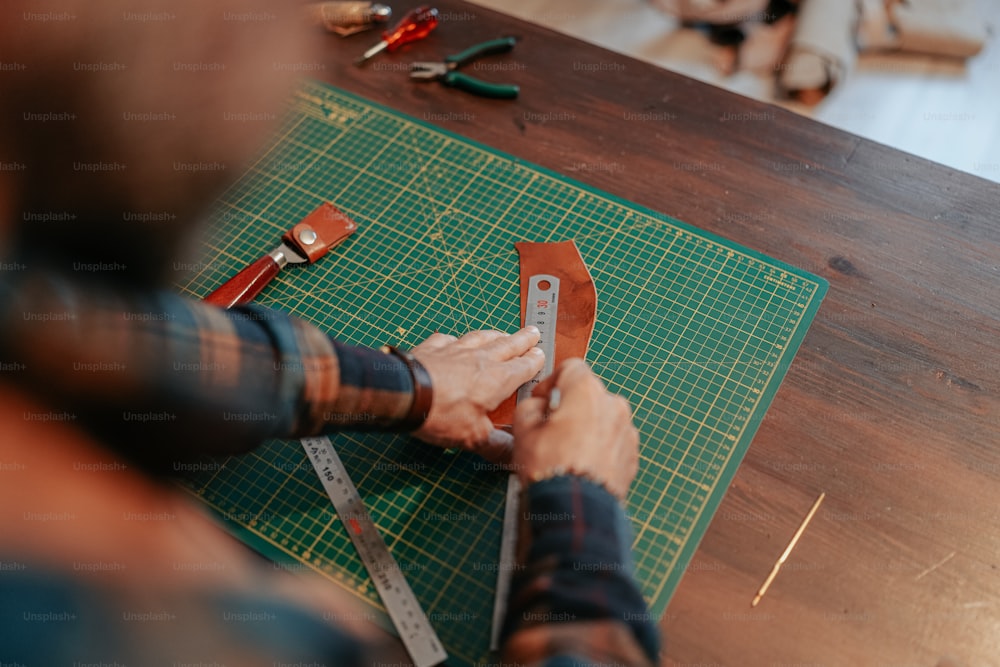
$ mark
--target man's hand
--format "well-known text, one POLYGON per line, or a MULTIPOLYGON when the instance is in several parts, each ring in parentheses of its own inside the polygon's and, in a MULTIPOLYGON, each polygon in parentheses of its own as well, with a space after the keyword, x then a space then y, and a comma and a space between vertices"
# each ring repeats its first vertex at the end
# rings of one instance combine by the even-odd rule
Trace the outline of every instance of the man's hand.
POLYGON ((604 485, 612 494, 624 501, 638 467, 638 434, 632 422, 630 405, 624 398, 609 393, 582 359, 569 359, 560 365, 552 374, 536 387, 531 398, 520 402, 515 413, 513 468, 525 486, 535 479, 547 477, 560 470, 570 474, 579 474, 604 485), (555 388, 559 390, 558 406, 549 412, 551 394, 555 388))
POLYGON ((498 331, 474 331, 459 338, 449 335, 436 333, 410 351, 430 374, 434 395, 427 421, 413 435, 428 443, 444 447, 457 447, 476 452, 491 461, 502 462, 509 460, 513 440, 511 435, 494 427, 488 416, 490 412, 542 369, 545 355, 535 345, 540 338, 537 328, 530 327, 509 335, 498 331))

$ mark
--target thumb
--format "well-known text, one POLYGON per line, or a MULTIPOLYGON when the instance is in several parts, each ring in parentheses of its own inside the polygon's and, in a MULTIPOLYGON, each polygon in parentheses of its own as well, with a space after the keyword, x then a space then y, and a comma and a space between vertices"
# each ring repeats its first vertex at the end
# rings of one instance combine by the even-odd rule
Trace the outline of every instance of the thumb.
POLYGON ((555 387, 559 387, 562 393, 572 392, 577 384, 584 381, 589 376, 594 376, 590 366, 581 358, 574 357, 566 359, 556 367, 552 373, 535 386, 532 392, 533 395, 547 397, 555 387))
POLYGON ((536 396, 533 396, 518 403, 517 407, 515 411, 513 429, 515 434, 521 433, 531 430, 540 424, 544 422, 548 403, 548 399, 536 396))

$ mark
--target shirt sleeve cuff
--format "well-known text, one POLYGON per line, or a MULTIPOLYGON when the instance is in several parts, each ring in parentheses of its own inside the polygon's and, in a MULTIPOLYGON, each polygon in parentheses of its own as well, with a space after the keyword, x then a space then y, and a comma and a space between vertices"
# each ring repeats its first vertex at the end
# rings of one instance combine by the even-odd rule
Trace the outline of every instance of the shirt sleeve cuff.
POLYGON ((414 390, 411 372, 399 358, 374 349, 344 344, 307 325, 299 330, 299 343, 304 379, 302 407, 305 413, 301 421, 305 433, 328 432, 342 430, 390 430, 406 417, 413 401, 414 390))
MULTIPOLYGON (((406 417, 414 397, 414 389, 411 371, 400 358, 375 349, 350 346, 335 342, 341 373, 341 382, 337 404, 338 410, 343 407, 349 415, 353 413, 358 419, 348 420, 355 426, 383 429, 389 428, 406 417)), ((335 409, 326 422, 334 424, 341 413, 335 409)))
POLYGON ((520 629, 541 623, 585 621, 615 621, 626 625, 651 661, 655 662, 660 647, 656 626, 632 574, 631 533, 626 516, 615 498, 601 486, 580 477, 562 476, 535 483, 522 491, 519 521, 518 564, 514 574, 504 630, 504 639, 520 629))

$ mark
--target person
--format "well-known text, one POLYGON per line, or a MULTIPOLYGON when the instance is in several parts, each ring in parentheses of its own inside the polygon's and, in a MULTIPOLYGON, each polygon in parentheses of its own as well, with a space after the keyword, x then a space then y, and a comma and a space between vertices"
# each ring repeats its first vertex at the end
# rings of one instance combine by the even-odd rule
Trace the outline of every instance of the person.
POLYGON ((513 436, 492 427, 487 413, 543 367, 537 330, 471 332, 459 337, 437 332, 392 363, 378 350, 345 345, 305 321, 251 304, 228 312, 170 291, 170 265, 188 249, 202 209, 238 169, 190 169, 183 166, 246 164, 267 127, 226 121, 228 109, 277 119, 294 68, 274 65, 308 60, 316 47, 290 7, 272 0, 186 0, 169 5, 129 0, 63 0, 57 11, 20 0, 4 5, 0 29, 4 68, 0 75, 0 319, 0 664, 276 665, 402 663, 406 657, 343 594, 301 576, 270 568, 227 536, 161 474, 165 465, 196 455, 246 453, 263 440, 361 428, 408 431, 431 445, 461 448, 508 464, 524 483, 518 557, 503 633, 502 661, 520 664, 651 664, 657 660, 658 633, 630 571, 628 523, 620 505, 637 470, 638 438, 626 400, 610 394, 582 360, 569 360, 554 371, 516 411, 513 436), (425 412, 413 410, 420 394, 431 399, 425 412), (550 411, 549 396, 558 388, 562 400, 550 411))

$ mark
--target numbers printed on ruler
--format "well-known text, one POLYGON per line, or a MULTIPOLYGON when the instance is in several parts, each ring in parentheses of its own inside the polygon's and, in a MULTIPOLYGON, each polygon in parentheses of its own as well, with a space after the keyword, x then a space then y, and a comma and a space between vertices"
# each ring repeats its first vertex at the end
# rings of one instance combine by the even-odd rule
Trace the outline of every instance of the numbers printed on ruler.
POLYGON ((393 623, 416 666, 429 667, 445 660, 447 655, 428 618, 421 607, 398 564, 388 549, 366 509, 362 499, 328 437, 302 438, 302 444, 321 482, 373 582, 393 623))
POLYGON ((535 325, 540 331, 540 339, 536 346, 542 349, 545 354, 545 362, 542 370, 518 390, 518 402, 530 396, 533 389, 543 379, 552 373, 554 366, 555 332, 558 314, 558 302, 560 282, 558 278, 544 274, 536 274, 529 278, 527 302, 525 316, 525 325, 535 325))

